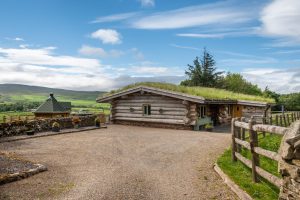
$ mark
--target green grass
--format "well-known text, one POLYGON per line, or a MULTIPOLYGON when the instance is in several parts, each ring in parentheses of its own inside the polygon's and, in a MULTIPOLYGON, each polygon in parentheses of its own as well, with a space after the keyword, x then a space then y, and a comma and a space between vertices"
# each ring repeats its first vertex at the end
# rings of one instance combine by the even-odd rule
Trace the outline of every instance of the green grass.
POLYGON ((243 100, 256 101, 263 102, 274 103, 274 99, 267 98, 260 96, 249 95, 238 93, 233 92, 221 89, 202 87, 189 87, 172 84, 167 83, 149 82, 139 82, 141 83, 137 83, 129 85, 117 90, 114 90, 104 95, 108 95, 112 94, 128 89, 139 86, 147 86, 156 88, 161 89, 169 90, 171 91, 184 93, 192 95, 199 96, 209 99, 226 100, 243 100))
MULTIPOLYGON (((224 151, 224 154, 220 156, 217 162, 220 167, 230 178, 244 190, 255 199, 260 200, 269 200, 278 199, 279 189, 267 181, 260 177, 261 182, 257 183, 253 183, 252 178, 251 170, 240 161, 233 162, 231 158, 231 149, 224 151)), ((259 136, 259 146, 263 148, 268 150, 277 152, 279 148, 282 136, 267 134, 264 138, 261 133, 259 136)), ((274 175, 280 177, 280 175, 277 170, 278 168, 278 164, 277 162, 263 156, 260 156, 260 167, 264 169, 274 175)), ((250 151, 243 148, 241 154, 245 157, 251 160, 251 155, 250 151)))

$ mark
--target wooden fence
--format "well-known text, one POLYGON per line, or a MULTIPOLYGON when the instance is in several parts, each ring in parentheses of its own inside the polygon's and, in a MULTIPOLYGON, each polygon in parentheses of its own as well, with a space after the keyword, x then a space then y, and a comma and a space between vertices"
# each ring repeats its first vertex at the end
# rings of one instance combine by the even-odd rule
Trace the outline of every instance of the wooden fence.
MULTIPOLYGON (((277 152, 270 151, 262 148, 258 146, 258 132, 266 133, 266 132, 280 135, 284 135, 288 128, 266 124, 257 124, 253 116, 246 124, 244 118, 237 119, 239 118, 232 119, 232 160, 235 161, 239 160, 243 163, 248 167, 252 169, 252 178, 254 182, 258 182, 258 175, 264 178, 278 187, 280 187, 282 183, 282 179, 279 178, 261 168, 260 169, 260 164, 259 155, 264 156, 279 162, 280 156, 277 152), (242 146, 243 147, 251 151, 251 160, 244 157, 240 154, 242 146), (249 134, 249 142, 245 140, 245 134, 247 130, 249 134)), ((300 119, 300 115, 295 115, 293 121, 300 119)))
POLYGON ((287 113, 281 114, 283 113, 273 114, 268 117, 263 117, 263 123, 266 124, 274 125, 279 126, 287 127, 292 123, 298 119, 300 119, 300 111, 295 111, 287 113))

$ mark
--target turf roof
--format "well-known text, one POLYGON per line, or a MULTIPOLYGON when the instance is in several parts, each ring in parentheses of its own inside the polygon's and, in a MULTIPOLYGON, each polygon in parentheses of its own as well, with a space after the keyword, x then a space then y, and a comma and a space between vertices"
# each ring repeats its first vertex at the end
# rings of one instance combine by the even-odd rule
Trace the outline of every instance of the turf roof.
POLYGON ((179 92, 191 95, 203 97, 208 100, 239 100, 254 101, 261 102, 274 103, 274 99, 264 97, 260 96, 250 95, 232 92, 227 90, 213 88, 203 87, 190 87, 172 84, 168 83, 150 82, 138 82, 140 83, 131 84, 117 90, 113 90, 106 94, 104 96, 108 96, 119 92, 139 86, 146 86, 161 89, 177 92, 179 92))

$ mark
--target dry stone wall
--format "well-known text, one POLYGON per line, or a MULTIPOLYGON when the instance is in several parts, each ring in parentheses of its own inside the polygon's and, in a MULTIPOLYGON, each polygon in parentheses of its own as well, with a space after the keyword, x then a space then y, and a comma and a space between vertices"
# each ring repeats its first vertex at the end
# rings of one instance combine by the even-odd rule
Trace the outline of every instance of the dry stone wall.
POLYGON ((279 200, 300 200, 300 121, 298 120, 292 124, 290 128, 283 137, 280 149, 280 153, 282 158, 279 162, 279 170, 283 178, 283 184, 280 190, 280 195, 279 200))
MULTIPOLYGON (((19 135, 26 134, 26 131, 30 130, 34 130, 36 132, 41 132, 50 131, 52 128, 52 124, 57 121, 60 125, 60 129, 72 128, 74 127, 72 123, 72 117, 66 117, 64 118, 57 118, 39 119, 28 121, 16 121, 8 123, 1 123, 0 126, 0 137, 5 137, 19 135)), ((91 126, 95 125, 95 121, 96 115, 91 115, 87 116, 79 116, 79 117, 81 121, 79 125, 82 127, 91 126)))

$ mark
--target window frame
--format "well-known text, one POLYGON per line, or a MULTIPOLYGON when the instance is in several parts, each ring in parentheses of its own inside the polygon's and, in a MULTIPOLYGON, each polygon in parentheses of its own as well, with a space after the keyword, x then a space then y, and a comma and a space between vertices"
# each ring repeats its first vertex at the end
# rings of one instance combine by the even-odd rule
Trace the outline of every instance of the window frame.
POLYGON ((151 114, 151 104, 144 104, 142 105, 143 111, 143 116, 150 116, 151 114))

